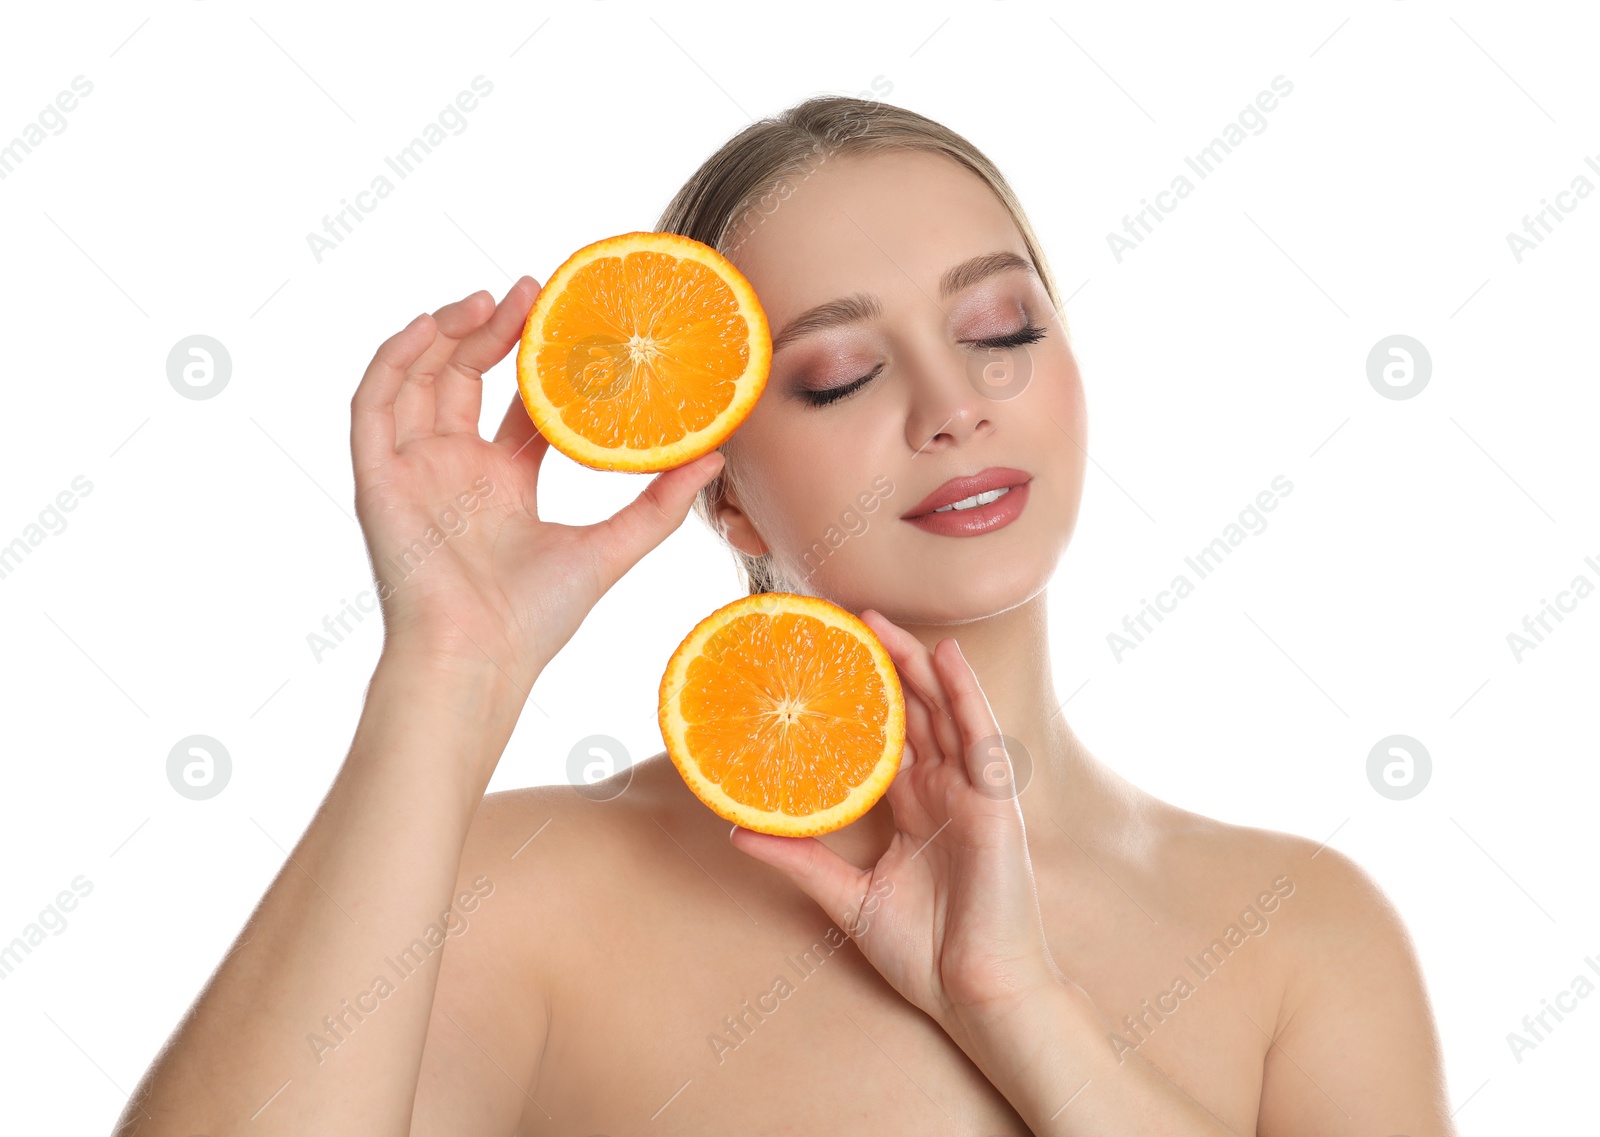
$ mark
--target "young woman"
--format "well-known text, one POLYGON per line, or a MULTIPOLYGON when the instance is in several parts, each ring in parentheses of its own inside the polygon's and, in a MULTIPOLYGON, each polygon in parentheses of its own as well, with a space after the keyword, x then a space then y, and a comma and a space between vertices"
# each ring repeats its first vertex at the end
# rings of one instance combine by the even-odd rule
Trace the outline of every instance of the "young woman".
POLYGON ((492 443, 478 436, 482 374, 511 352, 540 286, 524 276, 498 305, 483 291, 419 317, 379 348, 351 403, 356 505, 375 565, 472 492, 472 523, 385 595, 385 644, 350 751, 314 821, 122 1115, 127 1133, 660 1134, 1105 1134, 1449 1137, 1453 1132, 1431 1010, 1408 933, 1372 880, 1339 852, 1296 836, 1221 824, 1150 797, 1087 752, 1070 728, 1051 679, 1044 591, 1074 531, 1086 459, 1084 396, 1053 281, 1022 209, 996 168, 962 138, 909 110, 828 96, 749 127, 707 160, 657 225, 722 248, 755 286, 775 333, 769 388, 720 453, 654 477, 636 501, 603 523, 575 527, 540 520, 535 485, 546 445, 515 398, 492 443), (822 838, 784 839, 730 827, 690 794, 664 753, 638 764, 615 795, 545 786, 483 796, 530 689, 604 592, 682 522, 693 504, 739 556, 751 590, 806 591, 862 614, 885 643, 905 683, 910 743, 886 799, 856 822, 822 838), (842 544, 821 539, 849 509, 864 523, 842 544))

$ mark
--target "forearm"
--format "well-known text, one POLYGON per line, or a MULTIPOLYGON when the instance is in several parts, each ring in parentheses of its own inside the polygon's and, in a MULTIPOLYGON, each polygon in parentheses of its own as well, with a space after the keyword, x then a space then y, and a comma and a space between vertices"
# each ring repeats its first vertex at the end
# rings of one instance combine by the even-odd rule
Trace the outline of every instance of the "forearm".
POLYGON ((412 952, 422 962, 391 964, 450 909, 466 837, 482 795, 522 707, 514 687, 492 668, 446 667, 422 654, 387 649, 374 674, 349 753, 316 814, 221 965, 130 1100, 118 1132, 179 1137, 249 1128, 256 1133, 348 1132, 406 1134, 441 952, 412 952), (393 989, 384 995, 378 977, 393 989))
POLYGON ((1110 1044, 1110 1026, 1082 990, 1061 984, 1002 1017, 972 1025, 966 1033, 968 1053, 1022 1117, 1036 1137, 1085 1137, 1114 1132, 1127 1137, 1238 1137, 1135 1051, 1118 1056, 1110 1044))

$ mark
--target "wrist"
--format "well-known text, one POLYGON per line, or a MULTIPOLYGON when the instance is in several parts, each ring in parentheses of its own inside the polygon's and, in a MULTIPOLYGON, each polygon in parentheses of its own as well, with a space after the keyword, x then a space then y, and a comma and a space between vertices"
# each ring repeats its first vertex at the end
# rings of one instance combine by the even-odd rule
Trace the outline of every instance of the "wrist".
POLYGON ((392 769, 397 762, 405 767, 400 776, 429 782, 442 791, 461 795, 460 803, 469 816, 475 810, 515 728, 535 676, 511 678, 491 661, 431 650, 408 642, 385 645, 368 687, 366 702, 357 731, 358 746, 352 752, 392 769))
POLYGON ((1043 1004, 1060 1001, 1061 996, 1082 990, 1067 978, 1047 954, 1030 965, 1017 965, 1003 991, 990 985, 980 990, 966 990, 961 998, 951 998, 952 991, 946 990, 947 1003, 938 1017, 942 1023, 954 1024, 955 1030, 946 1027, 948 1033, 975 1038, 981 1038, 1006 1031, 1013 1022, 1026 1020, 1043 1004))
POLYGON ((961 1033, 957 1040, 972 1059, 996 1085, 1014 1083, 1047 1056, 1052 1064, 1091 1067, 1099 1056, 1098 1048, 1108 1046, 1100 1012, 1084 990, 1057 971, 1024 994, 1000 1004, 966 1009, 957 1016, 961 1033), (1070 1057, 1060 1051, 1065 1047, 1073 1053, 1070 1057))
POLYGON ((450 631, 386 633, 378 667, 430 675, 442 683, 506 689, 525 701, 543 667, 542 663, 523 659, 503 645, 488 645, 469 638, 463 630, 453 627, 450 631))
POLYGON ((1013 1005, 1006 1014, 983 1018, 962 1046, 987 1079, 1005 1096, 1031 1131, 1039 1134, 1140 1133, 1177 1133, 1222 1137, 1235 1133, 1141 1055, 1129 1063, 1116 1047, 1110 1022, 1082 987, 1064 978, 1034 990, 1032 999, 1013 1005))

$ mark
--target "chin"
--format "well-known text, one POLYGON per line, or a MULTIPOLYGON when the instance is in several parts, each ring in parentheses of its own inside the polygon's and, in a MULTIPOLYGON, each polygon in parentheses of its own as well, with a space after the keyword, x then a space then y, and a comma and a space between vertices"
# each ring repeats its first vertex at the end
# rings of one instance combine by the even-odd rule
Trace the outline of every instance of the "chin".
POLYGON ((960 624, 988 618, 1029 602, 1046 589, 1055 569, 1055 560, 1007 557, 1003 561, 982 563, 978 569, 962 564, 931 565, 925 552, 919 557, 901 557, 891 566, 877 566, 868 574, 810 582, 813 593, 856 613, 870 607, 898 625, 960 624))

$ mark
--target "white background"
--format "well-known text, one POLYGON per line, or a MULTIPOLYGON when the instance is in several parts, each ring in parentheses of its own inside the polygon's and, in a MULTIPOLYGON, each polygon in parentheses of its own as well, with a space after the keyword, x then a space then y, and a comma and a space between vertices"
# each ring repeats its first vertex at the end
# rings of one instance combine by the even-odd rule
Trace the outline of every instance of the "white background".
MULTIPOLYGON (((0 942, 10 941, 79 873, 94 891, 0 986, 0 1078, 13 1130, 103 1133, 303 830, 346 750, 383 634, 374 616, 318 663, 306 636, 371 581, 352 502, 347 403, 373 348, 420 311, 551 268, 591 239, 653 225, 661 207, 703 158, 746 123, 816 93, 878 91, 971 137, 1014 181, 1060 281, 1090 405, 1090 464, 1079 531, 1051 589, 1054 669, 1072 724, 1093 751, 1150 792, 1204 815, 1326 839, 1375 874, 1414 934, 1444 1038, 1451 1102, 1462 1134, 1568 1130, 1592 1109, 1600 998, 1589 998, 1519 1063, 1505 1037, 1600 955, 1595 828, 1600 595, 1588 598, 1519 663, 1506 636, 1600 557, 1595 330, 1600 194, 1586 198, 1519 264, 1505 237, 1600 158, 1600 47, 1587 6, 1389 3, 1073 8, 994 2, 942 8, 637 6, 597 0, 569 5, 394 6, 36 5, 8 15, 0 83, 0 143, 18 133, 80 73, 94 89, 0 184, 0 288, 9 371, 0 543, 12 541, 80 474, 94 488, 0 586, 7 760, 0 823, 0 942), (1144 644, 1117 663, 1105 638, 1280 473, 1293 494, 1144 644), (494 91, 338 248, 316 261, 305 239, 481 73, 494 91), (1294 92, 1121 264, 1106 239, 1280 74, 1294 92), (1386 800, 1366 780, 1368 750, 1395 732, 1416 737, 1433 757, 1432 781, 1412 800, 1386 800), (222 740, 234 769, 220 796, 192 802, 167 784, 167 752, 191 733, 222 740), (1366 380, 1368 350, 1395 332, 1426 344, 1433 377, 1414 399, 1382 398, 1366 380), (189 400, 167 382, 168 350, 196 332, 222 341, 234 370, 217 398, 189 400)), ((540 681, 490 788, 565 781, 567 750, 586 734, 614 735, 636 759, 660 750, 655 689, 669 653, 698 618, 741 593, 732 560, 694 517, 609 593, 540 681)), ((644 478, 584 470, 551 451, 540 494, 555 520, 595 521, 631 500, 644 478)), ((491 434, 516 385, 511 359, 489 375, 483 429, 491 434)))

